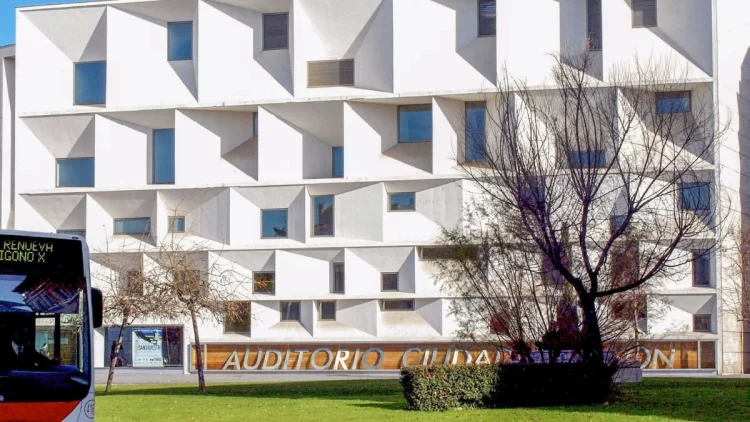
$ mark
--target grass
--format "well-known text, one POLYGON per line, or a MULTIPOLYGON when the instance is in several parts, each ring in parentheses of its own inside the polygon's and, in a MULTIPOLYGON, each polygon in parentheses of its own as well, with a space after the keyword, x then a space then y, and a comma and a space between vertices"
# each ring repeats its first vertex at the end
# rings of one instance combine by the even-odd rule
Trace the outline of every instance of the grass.
POLYGON ((659 421, 750 421, 750 379, 712 379, 648 379, 639 384, 623 385, 621 396, 615 403, 603 406, 475 410, 457 410, 440 413, 424 413, 407 411, 398 380, 371 380, 279 383, 223 384, 209 385, 209 394, 198 395, 194 385, 164 386, 116 386, 112 393, 106 394, 97 389, 96 421, 237 421, 260 420, 289 421, 371 421, 408 420, 437 421, 441 420, 464 421, 659 421))

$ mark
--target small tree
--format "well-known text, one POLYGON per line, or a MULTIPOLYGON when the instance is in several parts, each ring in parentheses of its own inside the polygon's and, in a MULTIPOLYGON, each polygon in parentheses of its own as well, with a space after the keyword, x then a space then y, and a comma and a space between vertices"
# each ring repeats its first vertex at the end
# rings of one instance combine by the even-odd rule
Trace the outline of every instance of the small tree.
POLYGON ((159 297, 158 292, 150 283, 148 278, 144 277, 143 271, 142 252, 110 252, 108 247, 100 253, 92 254, 92 260, 98 265, 94 275, 104 295, 104 318, 118 327, 118 336, 110 355, 111 359, 105 392, 111 392, 116 365, 119 359, 125 328, 130 325, 136 320, 153 316, 164 315, 160 308, 164 298, 159 297))
MULTIPOLYGON (((486 125, 477 127, 475 118, 465 118, 462 169, 479 197, 474 219, 494 225, 491 246, 507 244, 541 257, 574 293, 582 318, 582 352, 586 362, 602 363, 606 338, 601 321, 602 305, 614 296, 637 289, 653 281, 671 279, 689 259, 677 249, 698 245, 709 249, 720 221, 713 198, 718 198, 710 169, 716 142, 722 135, 710 93, 692 89, 685 76, 667 61, 642 63, 637 58, 629 69, 613 69, 605 82, 590 77, 594 59, 586 53, 576 57, 557 57, 553 70, 555 86, 547 90, 534 89, 506 74, 501 78, 499 92, 487 96, 486 125), (623 265, 629 270, 622 274, 617 265, 623 265)), ((505 271, 525 271, 526 263, 511 259, 505 271)), ((486 248, 492 256, 501 249, 486 248)))

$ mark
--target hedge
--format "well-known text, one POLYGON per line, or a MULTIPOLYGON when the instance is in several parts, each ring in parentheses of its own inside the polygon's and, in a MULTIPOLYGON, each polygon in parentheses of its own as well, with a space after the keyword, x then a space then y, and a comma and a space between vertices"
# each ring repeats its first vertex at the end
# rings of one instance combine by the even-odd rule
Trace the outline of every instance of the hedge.
POLYGON ((437 411, 463 407, 481 407, 490 405, 493 390, 497 382, 498 367, 493 365, 460 366, 442 365, 432 365, 428 366, 413 366, 402 368, 401 373, 401 382, 406 400, 411 410, 430 411, 437 411))
POLYGON ((401 384, 410 410, 437 411, 463 407, 509 407, 563 405, 581 405, 605 402, 611 399, 615 388, 613 378, 617 369, 616 365, 595 366, 583 363, 569 364, 517 364, 458 366, 447 365, 413 366, 401 369, 401 384))

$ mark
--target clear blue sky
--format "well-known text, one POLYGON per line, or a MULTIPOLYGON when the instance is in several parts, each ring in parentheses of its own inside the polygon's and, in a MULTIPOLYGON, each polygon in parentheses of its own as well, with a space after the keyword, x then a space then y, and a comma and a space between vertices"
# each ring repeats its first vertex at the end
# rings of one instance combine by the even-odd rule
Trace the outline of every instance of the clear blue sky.
POLYGON ((15 8, 19 7, 41 5, 61 3, 78 3, 94 0, 0 0, 0 46, 15 43, 15 8))

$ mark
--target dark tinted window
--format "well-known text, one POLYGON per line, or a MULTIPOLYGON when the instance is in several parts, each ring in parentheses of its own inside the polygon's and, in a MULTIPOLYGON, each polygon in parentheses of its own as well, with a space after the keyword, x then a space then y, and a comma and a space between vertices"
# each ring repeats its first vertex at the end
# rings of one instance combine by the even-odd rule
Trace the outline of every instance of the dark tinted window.
POLYGON ((382 303, 382 307, 383 311, 413 311, 415 308, 415 304, 414 300, 384 300, 382 303))
POLYGON ((417 105, 404 105, 398 106, 398 113, 399 135, 398 142, 404 143, 415 142, 428 142, 432 140, 432 104, 419 104, 417 105))
POLYGON ((193 44, 193 27, 192 22, 171 22, 167 24, 168 28, 168 61, 188 60, 192 60, 193 44))
POLYGON ((336 321, 336 302, 331 301, 327 302, 320 302, 320 320, 331 320, 336 321))
POLYGON ((168 222, 169 232, 174 233, 185 233, 185 217, 169 217, 168 222))
POLYGON ((421 247, 421 260, 435 260, 452 259, 454 256, 454 251, 449 247, 421 247))
POLYGON ((100 62, 84 62, 75 64, 75 96, 74 103, 77 105, 97 105, 106 103, 106 62, 102 61, 100 62))
POLYGON ((333 278, 332 293, 345 293, 345 263, 333 263, 333 278))
POLYGON ((300 302, 280 302, 281 317, 281 321, 300 321, 300 302))
POLYGON ((175 182, 175 133, 174 129, 159 129, 153 131, 153 182, 159 184, 169 184, 175 182))
POLYGON ((601 168, 606 166, 606 158, 605 151, 601 150, 591 150, 589 151, 572 151, 570 154, 570 167, 575 169, 582 168, 601 168))
POLYGON ((250 333, 251 306, 251 302, 244 301, 242 302, 232 302, 228 304, 228 311, 224 316, 224 333, 250 333))
POLYGON ((668 92, 656 92, 657 113, 685 113, 691 111, 691 95, 690 91, 672 91, 668 92))
POLYGON ((653 27, 657 26, 657 0, 632 0, 632 15, 633 27, 637 28, 640 27, 653 27))
POLYGON ((389 211, 415 211, 415 192, 410 192, 408 193, 393 193, 389 195, 389 211))
POLYGON ((313 198, 313 236, 334 236, 334 196, 319 196, 313 198))
POLYGON ((273 14, 263 14, 263 50, 288 49, 288 13, 277 13, 273 14))
POLYGON ((602 0, 587 0, 587 22, 588 42, 587 46, 589 51, 598 51, 602 49, 602 0))
POLYGON ((711 197, 710 186, 708 183, 700 182, 698 183, 686 183, 680 184, 680 198, 681 208, 685 210, 709 210, 711 205, 711 197))
POLYGON ((486 159, 486 111, 485 102, 468 102, 466 105, 465 152, 465 161, 480 161, 486 159))
POLYGON ((253 294, 275 294, 275 272, 254 272, 253 275, 253 294))
POLYGON ((693 285, 703 287, 710 286, 711 256, 710 251, 704 250, 692 250, 693 262, 693 285))
POLYGON ((278 209, 276 210, 262 210, 262 238, 287 238, 288 210, 286 209, 278 209))
POLYGON ((57 159, 57 187, 93 187, 95 175, 95 161, 93 157, 79 158, 57 159))
POLYGON ((478 36, 494 36, 496 33, 496 0, 478 0, 478 36))
POLYGON ((332 176, 336 178, 340 178, 344 176, 344 152, 343 147, 332 147, 332 176))
POLYGON ((398 291, 398 273, 382 273, 382 291, 398 291))
POLYGON ((694 315, 694 319, 693 330, 695 332, 712 332, 711 321, 711 314, 702 314, 700 315, 694 315))

